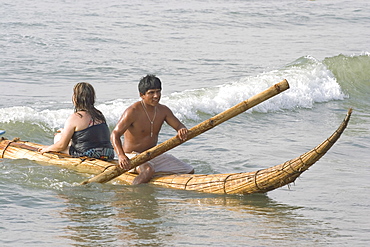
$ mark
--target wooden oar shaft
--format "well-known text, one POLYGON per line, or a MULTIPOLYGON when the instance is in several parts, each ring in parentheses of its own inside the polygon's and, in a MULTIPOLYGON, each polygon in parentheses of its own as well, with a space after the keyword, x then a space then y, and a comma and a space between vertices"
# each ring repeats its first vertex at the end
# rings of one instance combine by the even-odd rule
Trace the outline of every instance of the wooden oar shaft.
MULTIPOLYGON (((190 129, 188 134, 187 141, 224 122, 255 106, 264 101, 288 89, 289 87, 287 80, 284 80, 272 86, 266 90, 250 98, 215 116, 197 125, 190 129)), ((176 135, 168 140, 136 156, 131 159, 131 169, 150 160, 159 155, 181 144, 185 141, 181 141, 176 135)), ((114 167, 109 168, 102 173, 81 183, 83 184, 92 183, 90 182, 104 183, 109 181, 127 171, 120 168, 116 166, 112 166, 114 167)))

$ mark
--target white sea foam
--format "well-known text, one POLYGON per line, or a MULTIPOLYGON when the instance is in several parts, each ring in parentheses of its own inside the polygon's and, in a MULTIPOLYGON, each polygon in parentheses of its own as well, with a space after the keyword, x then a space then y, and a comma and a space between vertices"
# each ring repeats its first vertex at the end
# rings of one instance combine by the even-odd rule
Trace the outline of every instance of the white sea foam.
POLYGON ((282 69, 263 73, 254 77, 246 77, 237 81, 215 87, 173 94, 161 100, 175 110, 177 116, 181 118, 199 119, 199 111, 208 114, 217 114, 250 97, 263 91, 274 84, 286 79, 289 81, 290 89, 264 102, 250 110, 260 112, 273 112, 298 108, 312 108, 314 103, 325 102, 333 100, 341 100, 346 97, 336 79, 330 71, 320 62, 311 57, 305 57, 296 61, 292 64, 282 69))
MULTIPOLYGON (((248 76, 236 81, 213 87, 204 88, 193 90, 188 90, 167 95, 163 95, 161 103, 168 105, 180 119, 200 120, 203 115, 215 115, 265 90, 269 87, 287 78, 291 88, 272 98, 249 110, 249 112, 273 112, 298 108, 312 108, 315 103, 326 102, 333 100, 343 100, 345 96, 332 73, 326 68, 324 64, 311 57, 307 56, 298 59, 292 63, 281 69, 263 73, 256 76, 248 76)), ((28 106, 14 107, 0 109, 1 116, 0 121, 4 123, 11 122, 31 122, 45 125, 50 128, 61 128, 68 115, 72 113, 72 109, 38 110, 28 106)), ((138 99, 132 99, 126 100, 118 99, 113 101, 97 104, 97 108, 101 110, 105 115, 109 125, 114 125, 127 107, 138 99)))

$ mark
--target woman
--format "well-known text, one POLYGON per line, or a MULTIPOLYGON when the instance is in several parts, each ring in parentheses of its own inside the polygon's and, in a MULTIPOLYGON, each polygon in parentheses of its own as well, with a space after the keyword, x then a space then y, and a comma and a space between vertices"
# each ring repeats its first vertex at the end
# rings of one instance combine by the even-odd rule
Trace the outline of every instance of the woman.
POLYGON ((45 146, 39 149, 40 154, 52 151, 65 153, 75 157, 80 157, 85 156, 105 160, 110 160, 114 158, 114 151, 110 141, 110 133, 104 115, 99 110, 94 107, 95 99, 95 92, 93 87, 89 83, 81 82, 74 86, 72 99, 74 106, 74 113, 69 116, 61 132, 57 134, 54 140, 54 144, 49 146, 45 146))

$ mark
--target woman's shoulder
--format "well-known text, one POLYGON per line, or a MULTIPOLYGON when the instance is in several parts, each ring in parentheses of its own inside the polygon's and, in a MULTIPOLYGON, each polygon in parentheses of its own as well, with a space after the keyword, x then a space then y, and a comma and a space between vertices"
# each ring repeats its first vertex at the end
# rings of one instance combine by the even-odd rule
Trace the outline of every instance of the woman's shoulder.
POLYGON ((83 127, 84 126, 91 120, 91 115, 88 113, 84 111, 77 111, 70 115, 67 121, 71 124, 77 127, 77 125, 80 129, 82 124, 83 127))
POLYGON ((75 117, 82 118, 87 117, 85 116, 90 117, 91 115, 86 111, 78 111, 74 112, 72 115, 71 113, 71 117, 75 117))

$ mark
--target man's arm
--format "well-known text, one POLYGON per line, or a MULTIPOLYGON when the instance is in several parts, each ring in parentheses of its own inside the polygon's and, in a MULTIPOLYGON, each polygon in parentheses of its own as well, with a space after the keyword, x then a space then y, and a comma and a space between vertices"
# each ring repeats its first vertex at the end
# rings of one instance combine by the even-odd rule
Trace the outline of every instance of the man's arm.
POLYGON ((117 124, 113 130, 111 134, 111 138, 112 144, 116 153, 118 157, 119 165, 120 168, 125 169, 129 169, 130 167, 130 162, 129 158, 125 155, 122 144, 121 137, 129 127, 131 124, 130 118, 129 109, 126 109, 124 113, 122 115, 117 124))
POLYGON ((166 108, 166 116, 165 120, 167 123, 168 124, 177 131, 177 134, 180 139, 180 140, 185 141, 187 138, 188 133, 188 129, 186 127, 173 113, 169 108, 165 106, 166 108))

